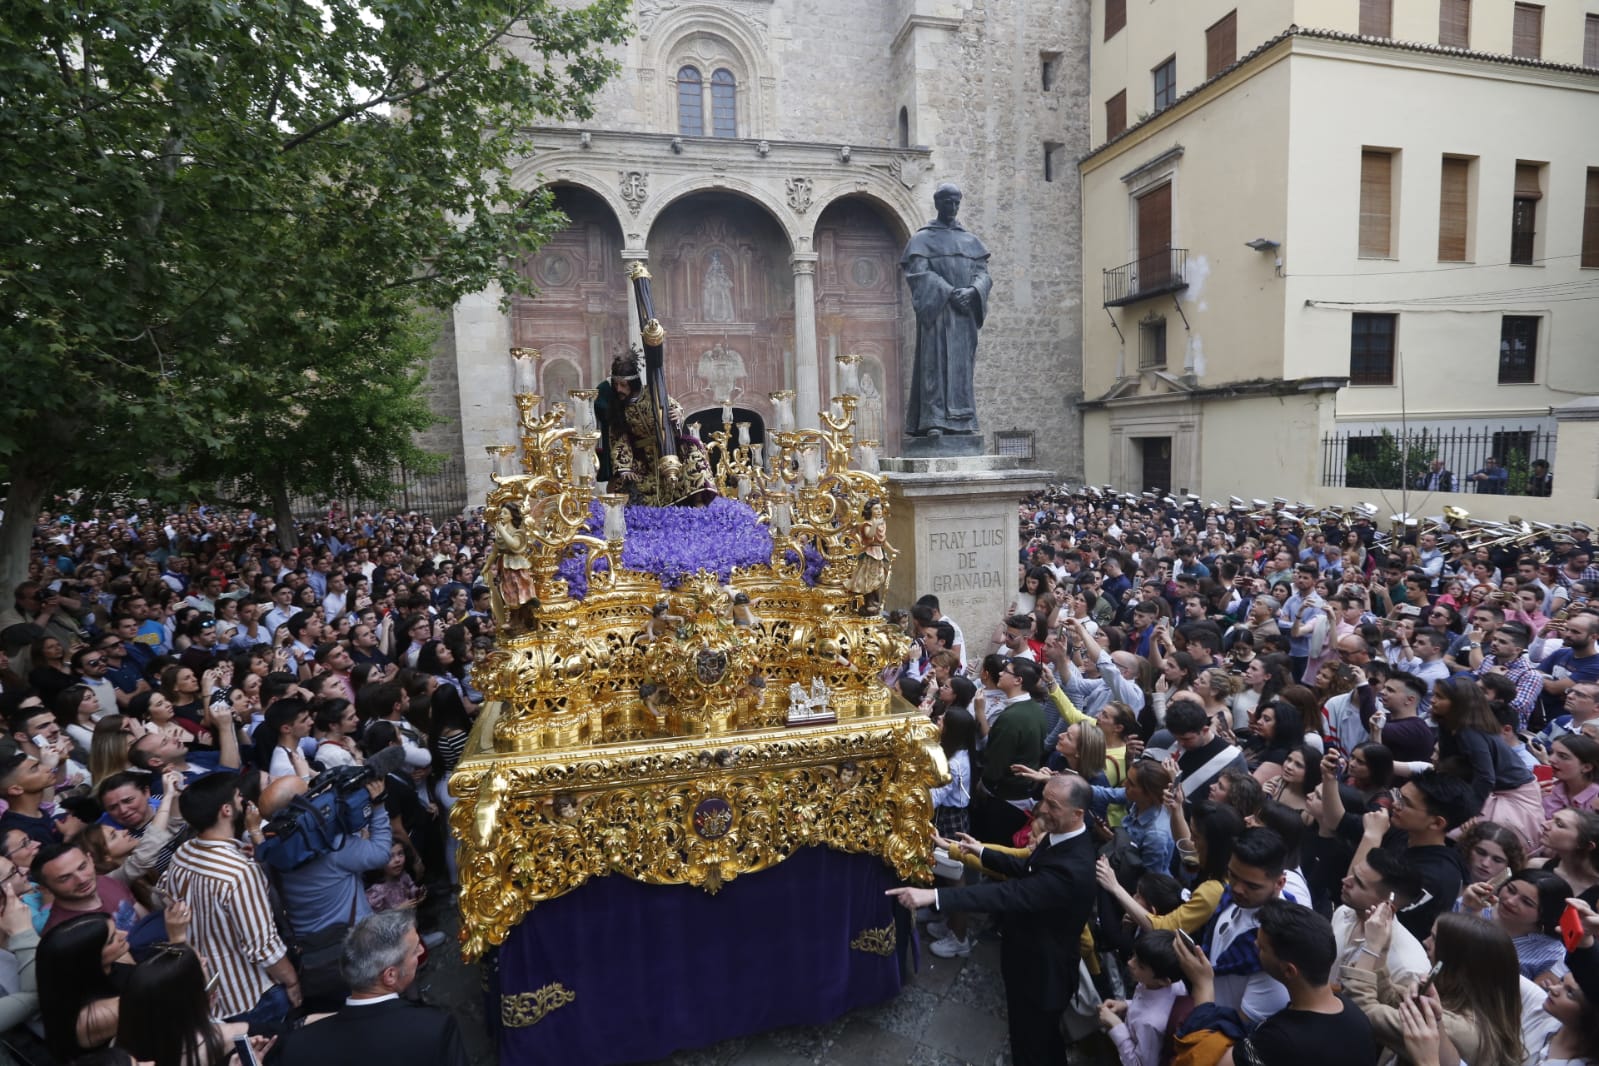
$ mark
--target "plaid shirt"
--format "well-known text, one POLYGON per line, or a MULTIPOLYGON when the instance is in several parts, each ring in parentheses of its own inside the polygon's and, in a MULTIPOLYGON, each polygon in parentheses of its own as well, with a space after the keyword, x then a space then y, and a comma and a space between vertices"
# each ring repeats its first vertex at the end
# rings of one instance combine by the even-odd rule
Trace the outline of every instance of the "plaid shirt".
MULTIPOLYGON (((1505 665, 1505 676, 1516 685, 1516 694, 1510 706, 1517 712, 1520 730, 1525 730, 1541 693, 1545 676, 1532 663, 1525 653, 1505 665)), ((1479 666, 1472 674, 1479 678, 1498 664, 1493 653, 1485 653, 1479 666)))

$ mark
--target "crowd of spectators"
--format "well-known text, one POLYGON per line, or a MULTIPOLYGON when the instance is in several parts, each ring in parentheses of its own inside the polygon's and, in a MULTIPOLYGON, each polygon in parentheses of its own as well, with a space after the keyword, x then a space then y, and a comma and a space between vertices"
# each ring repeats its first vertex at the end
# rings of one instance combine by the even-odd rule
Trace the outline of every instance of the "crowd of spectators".
POLYGON ((480 520, 471 517, 435 524, 417 514, 339 514, 296 528, 285 551, 272 524, 256 515, 196 509, 180 514, 125 509, 41 516, 27 579, 6 593, 0 616, 0 815, 0 1062, 36 1066, 142 1061, 164 1066, 219 1066, 242 1053, 238 1038, 270 1061, 332 1061, 400 1037, 390 1062, 465 1062, 455 1023, 414 1003, 416 966, 445 940, 436 919, 458 886, 447 826, 449 774, 460 757, 481 696, 470 685, 470 663, 494 639, 485 589, 473 587, 487 539, 480 520), (307 810, 334 795, 355 812, 361 830, 310 846, 292 829, 307 810), (265 856, 297 838, 308 851, 274 864, 265 856))
MULTIPOLYGON (((907 906, 921 905, 936 957, 964 957, 983 933, 970 899, 1005 899, 1007 911, 1043 907, 1032 934, 1081 946, 1062 966, 1080 968, 1081 982, 1049 980, 1071 998, 1012 988, 1025 971, 1006 968, 1007 1000, 1052 1009, 1078 1052, 1129 1065, 1367 1066, 1393 1060, 1435 1066, 1599 1065, 1599 647, 1599 571, 1586 524, 1493 536, 1422 518, 1380 527, 1368 511, 1312 513, 1309 509, 1059 488, 1023 502, 1016 591, 1004 618, 950 619, 931 595, 900 616, 915 642, 895 683, 939 723, 952 781, 934 792, 939 884, 952 887, 1007 870, 1037 889, 983 896, 895 890, 907 906), (991 857, 1071 848, 1074 803, 1097 842, 1096 905, 1086 922, 1047 887, 1047 867, 991 857), (1065 775, 1094 787, 1053 796, 1045 786, 1065 775)), ((1014 1061, 1060 1061, 1054 1050, 1037 1056, 1012 1025, 1014 1061)), ((1003 961, 1021 957, 1007 939, 1018 926, 999 913, 1003 961)))

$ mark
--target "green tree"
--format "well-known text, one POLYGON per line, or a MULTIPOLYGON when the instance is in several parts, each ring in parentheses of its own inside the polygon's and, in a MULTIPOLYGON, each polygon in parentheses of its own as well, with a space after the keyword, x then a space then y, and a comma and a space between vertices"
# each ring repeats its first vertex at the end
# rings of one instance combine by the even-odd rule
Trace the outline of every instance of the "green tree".
MULTIPOLYGON (((207 485, 263 441, 261 421, 298 393, 308 426, 359 426, 360 408, 333 417, 357 394, 331 387, 350 378, 339 366, 385 346, 397 386, 415 375, 391 360, 408 349, 414 307, 444 307, 495 282, 508 292, 528 291, 514 264, 550 237, 562 220, 546 196, 519 193, 508 180, 527 125, 591 114, 591 97, 615 68, 602 49, 624 38, 627 0, 599 0, 574 8, 549 0, 255 0, 101 0, 93 5, 17 0, 0 19, 0 344, 9 408, 0 420, 0 475, 10 483, 0 535, 0 596, 21 577, 39 507, 53 489, 172 494, 207 485)), ((399 449, 410 439, 374 421, 370 437, 399 449)), ((315 479, 303 465, 289 472, 298 487, 315 479)))
POLYGON ((1379 437, 1363 439, 1373 441, 1362 453, 1351 449, 1347 457, 1345 482, 1348 487, 1395 489, 1415 486, 1427 470, 1437 451, 1425 434, 1412 438, 1407 452, 1403 441, 1388 430, 1383 430, 1379 437))

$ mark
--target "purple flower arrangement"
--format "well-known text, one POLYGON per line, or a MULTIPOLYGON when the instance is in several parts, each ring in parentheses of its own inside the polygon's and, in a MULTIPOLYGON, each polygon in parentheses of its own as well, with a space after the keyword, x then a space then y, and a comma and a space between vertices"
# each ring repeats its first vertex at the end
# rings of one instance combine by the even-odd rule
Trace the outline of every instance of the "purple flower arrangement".
MULTIPOLYGON (((711 571, 725 584, 734 569, 770 563, 773 545, 770 531, 746 503, 719 496, 704 508, 629 506, 625 512, 627 532, 620 561, 626 569, 653 574, 669 589, 699 571, 711 571)), ((569 595, 580 600, 586 596, 587 583, 583 570, 584 549, 578 548, 566 555, 556 573, 568 583, 569 595)), ((812 547, 806 547, 805 581, 813 586, 822 569, 822 558, 812 547)), ((602 537, 603 508, 595 501, 582 533, 602 537)), ((595 558, 594 569, 601 572, 607 565, 603 558, 595 558)))
MULTIPOLYGON (((814 587, 820 578, 821 573, 825 565, 825 560, 819 551, 810 543, 805 543, 803 547, 804 555, 804 568, 802 574, 802 579, 807 586, 814 587)), ((785 555, 785 562, 791 565, 798 565, 801 557, 793 550, 789 550, 785 555)))

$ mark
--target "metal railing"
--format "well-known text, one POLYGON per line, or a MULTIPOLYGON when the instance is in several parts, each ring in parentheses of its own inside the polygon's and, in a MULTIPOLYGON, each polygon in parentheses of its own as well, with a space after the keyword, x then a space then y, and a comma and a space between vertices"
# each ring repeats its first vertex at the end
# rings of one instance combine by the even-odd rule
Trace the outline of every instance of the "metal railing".
POLYGON ((467 485, 463 459, 451 457, 441 462, 436 471, 424 474, 414 472, 401 465, 389 475, 397 490, 385 498, 373 499, 339 496, 295 497, 291 499, 291 507, 296 519, 309 520, 325 516, 332 503, 338 502, 347 516, 363 511, 376 512, 393 507, 401 512, 416 511, 438 521, 460 514, 467 506, 467 485))
POLYGON ((1536 485, 1531 463, 1540 460, 1553 462, 1557 434, 1547 428, 1509 425, 1493 428, 1454 430, 1423 429, 1340 432, 1322 436, 1322 486, 1387 489, 1411 488, 1514 495, 1547 495, 1536 485), (1485 469, 1487 458, 1494 457, 1507 474, 1501 491, 1494 493, 1498 480, 1469 481, 1468 477, 1485 469), (1442 460, 1441 476, 1434 481, 1433 460, 1442 460))
POLYGON ((1187 288, 1186 273, 1187 249, 1172 248, 1145 256, 1116 268, 1103 270, 1104 307, 1118 306, 1187 288))

